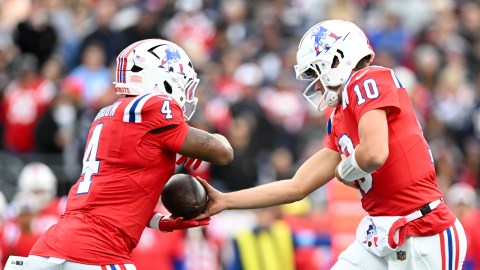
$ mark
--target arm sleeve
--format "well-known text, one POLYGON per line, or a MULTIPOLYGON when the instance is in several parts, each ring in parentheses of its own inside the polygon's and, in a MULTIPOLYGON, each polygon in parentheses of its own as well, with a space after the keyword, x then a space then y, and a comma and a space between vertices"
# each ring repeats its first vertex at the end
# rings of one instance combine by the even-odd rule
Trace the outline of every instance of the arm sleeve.
POLYGON ((162 95, 157 95, 148 99, 148 100, 143 107, 141 114, 141 120, 144 126, 146 126, 148 130, 160 129, 165 127, 174 125, 178 125, 185 122, 183 111, 179 104, 172 98, 162 95))
POLYGON ((183 112, 181 108, 175 100, 165 96, 156 96, 148 100, 142 113, 142 121, 146 128, 149 132, 144 136, 142 143, 156 147, 158 147, 176 152, 181 148, 189 130, 189 125, 185 122, 183 112))
POLYGON ((362 79, 352 83, 353 86, 352 91, 349 91, 349 106, 353 113, 357 122, 359 122, 360 118, 367 112, 371 110, 385 108, 390 108, 392 113, 398 113, 401 111, 398 93, 398 89, 403 87, 398 80, 391 69, 383 68, 371 68, 360 78, 362 79))

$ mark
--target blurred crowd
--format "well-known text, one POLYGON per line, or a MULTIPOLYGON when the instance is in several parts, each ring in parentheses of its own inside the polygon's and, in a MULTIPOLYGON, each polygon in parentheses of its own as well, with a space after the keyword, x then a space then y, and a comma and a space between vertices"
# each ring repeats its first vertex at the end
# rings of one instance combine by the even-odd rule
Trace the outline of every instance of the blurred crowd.
MULTIPOLYGON (((64 204, 63 198, 80 173, 80 164, 89 127, 98 110, 116 100, 113 89, 115 58, 124 47, 140 39, 162 38, 175 42, 186 50, 200 78, 197 110, 190 125, 223 134, 229 139, 235 152, 233 164, 218 167, 203 163, 198 170, 189 173, 205 178, 224 191, 241 189, 291 176, 302 161, 322 147, 328 113, 319 113, 306 103, 301 93, 306 84, 295 80, 293 69, 298 42, 308 28, 324 19, 344 19, 355 22, 364 29, 376 54, 374 64, 392 68, 409 93, 435 160, 439 187, 444 192, 446 201, 464 223, 471 246, 464 269, 480 269, 480 238, 474 231, 480 216, 477 212, 477 199, 480 187, 480 1, 462 0, 215 0, 0 0, 0 189, 5 196, 0 196, 0 238, 2 261, 10 254, 25 255, 37 236, 61 215, 64 204)), ((208 228, 166 234, 146 229, 134 256, 139 269, 327 269, 336 255, 330 248, 332 236, 323 214, 329 206, 326 188, 322 188, 300 203, 254 211, 229 212, 215 218, 208 228), (263 267, 252 266, 258 261, 262 261, 263 267)))

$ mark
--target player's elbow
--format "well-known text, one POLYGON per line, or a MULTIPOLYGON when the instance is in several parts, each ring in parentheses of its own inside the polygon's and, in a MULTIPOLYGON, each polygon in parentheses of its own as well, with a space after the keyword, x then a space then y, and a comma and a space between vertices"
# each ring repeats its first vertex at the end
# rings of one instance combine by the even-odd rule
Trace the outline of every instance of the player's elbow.
POLYGON ((223 135, 219 134, 212 134, 216 141, 215 147, 217 151, 216 155, 215 156, 215 164, 218 165, 226 165, 232 162, 234 157, 234 152, 230 143, 229 142, 223 135))
POLYGON ((388 158, 389 154, 389 150, 388 146, 386 147, 380 147, 372 148, 364 154, 366 154, 365 159, 367 166, 366 171, 367 171, 371 172, 376 170, 383 166, 388 158))
POLYGON ((226 165, 232 162, 234 157, 234 153, 232 148, 227 147, 223 147, 216 156, 215 164, 218 165, 226 165))

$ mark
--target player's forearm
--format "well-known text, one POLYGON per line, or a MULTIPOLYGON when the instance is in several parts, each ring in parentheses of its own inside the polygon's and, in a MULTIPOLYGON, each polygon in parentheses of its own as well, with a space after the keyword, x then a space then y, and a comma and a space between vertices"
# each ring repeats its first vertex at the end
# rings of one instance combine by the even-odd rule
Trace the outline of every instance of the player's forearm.
POLYGON ((252 188, 224 194, 224 200, 226 209, 248 209, 261 208, 293 202, 302 199, 305 195, 293 185, 291 185, 291 180, 281 180, 252 188))
POLYGON ((338 164, 340 160, 339 154, 332 150, 326 148, 321 150, 307 160, 298 170, 292 179, 278 181, 248 189, 225 194, 223 199, 226 209, 238 209, 259 208, 288 203, 300 200, 335 177, 335 168, 338 164))
POLYGON ((226 138, 219 134, 211 134, 205 131, 191 127, 190 128, 182 146, 178 152, 183 155, 212 163, 218 165, 225 165, 231 162, 234 156, 233 150, 230 144, 226 138))

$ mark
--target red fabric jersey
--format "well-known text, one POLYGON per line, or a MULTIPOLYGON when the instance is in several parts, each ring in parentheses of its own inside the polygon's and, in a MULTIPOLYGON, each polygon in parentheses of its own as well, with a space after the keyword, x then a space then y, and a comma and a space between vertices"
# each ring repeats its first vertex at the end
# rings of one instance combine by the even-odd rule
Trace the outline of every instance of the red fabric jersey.
POLYGON ((65 215, 36 243, 31 252, 36 255, 60 257, 72 261, 87 264, 109 264, 132 263, 130 253, 136 245, 157 203, 164 184, 174 174, 176 153, 181 147, 188 131, 181 107, 169 96, 146 94, 133 98, 123 98, 100 111, 91 126, 85 152, 82 175, 70 191, 65 215), (160 128, 160 132, 149 132, 160 128), (169 125, 175 127, 166 129, 169 125))
MULTIPOLYGON (((343 100, 332 113, 327 125, 328 140, 326 146, 331 149, 349 155, 359 143, 358 125, 361 118, 367 111, 384 108, 390 108, 390 112, 387 117, 389 136, 389 157, 382 167, 370 175, 356 182, 361 193, 363 209, 373 216, 401 216, 406 215, 437 199, 442 198, 442 194, 437 187, 435 171, 430 149, 424 137, 407 93, 391 69, 377 66, 371 66, 354 73, 346 83, 342 94, 343 100)), ((444 230, 453 224, 455 220, 455 216, 442 202, 436 209, 427 215, 408 224, 410 235, 432 235, 444 230)))

